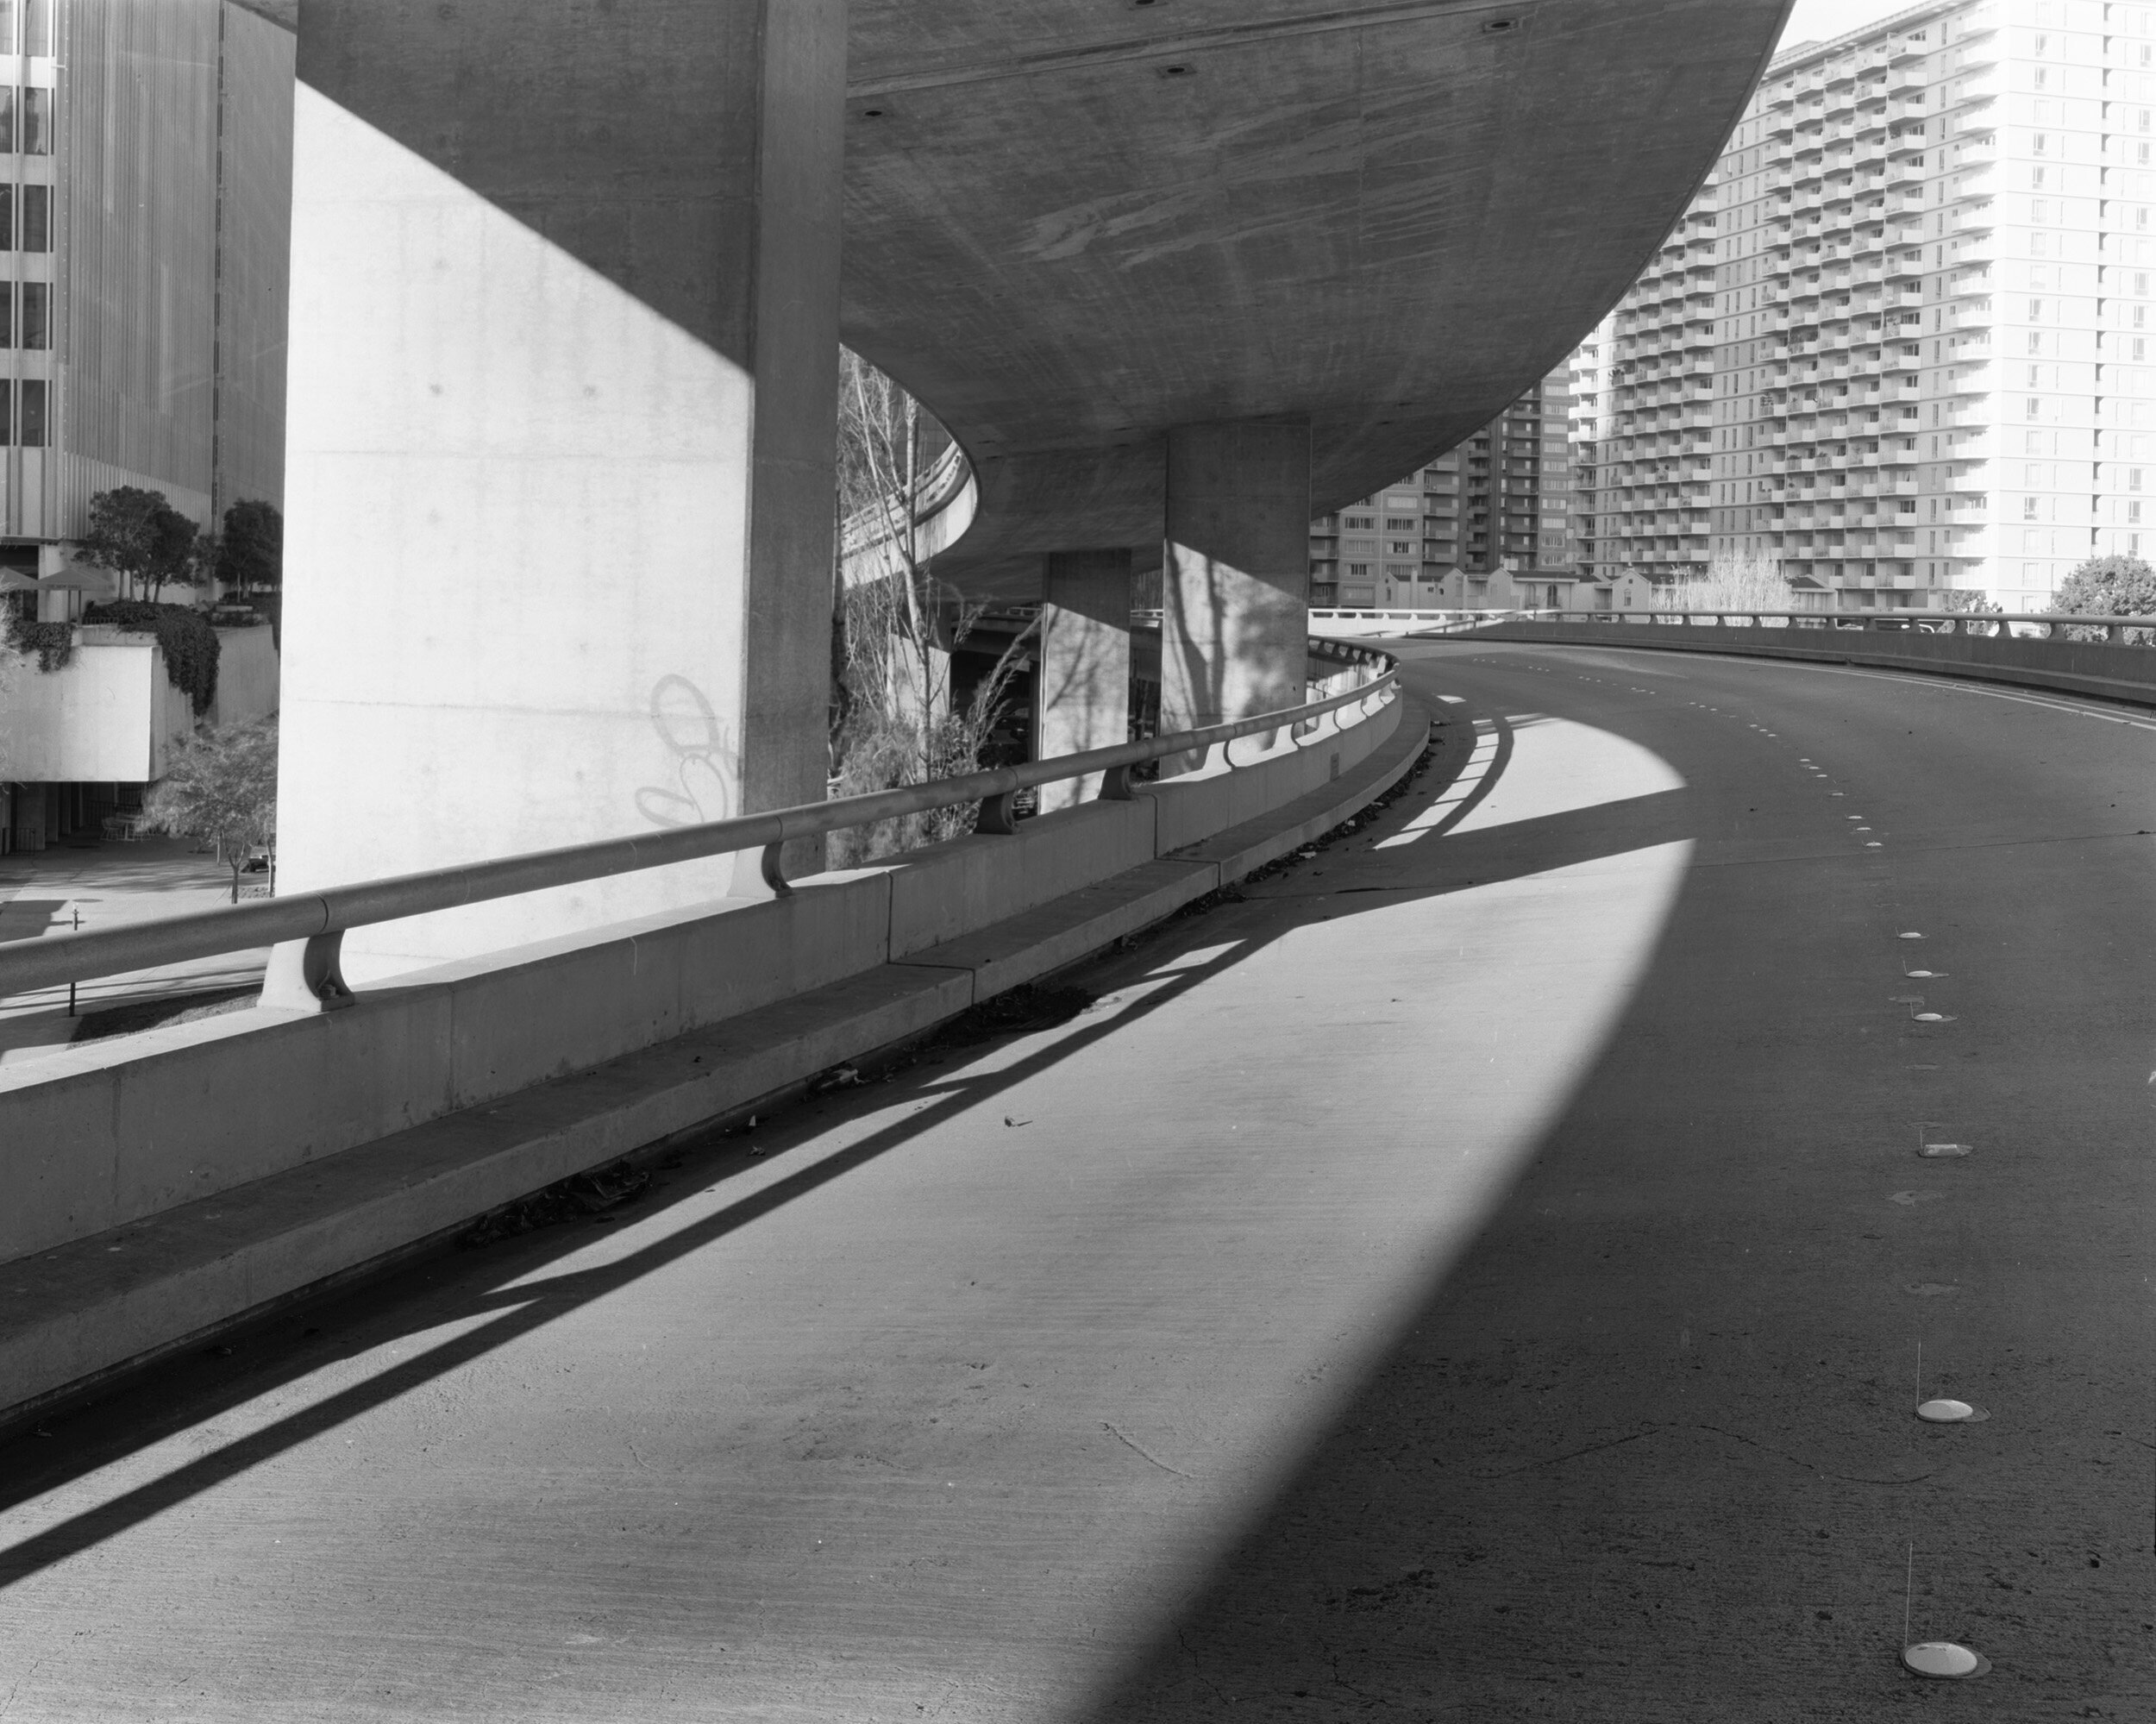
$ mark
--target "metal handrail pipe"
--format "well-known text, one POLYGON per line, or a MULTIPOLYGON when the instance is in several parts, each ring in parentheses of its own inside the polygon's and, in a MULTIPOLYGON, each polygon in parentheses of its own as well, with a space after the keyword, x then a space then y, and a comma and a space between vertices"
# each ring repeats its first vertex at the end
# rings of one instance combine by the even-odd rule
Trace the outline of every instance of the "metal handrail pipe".
POLYGON ((1825 628, 1872 629, 1881 624, 1944 631, 1964 630, 1977 624, 2041 624, 2052 629, 2075 627, 2103 628, 2109 634, 2125 628, 2156 631, 2156 617, 2084 614, 1907 611, 1845 611, 1776 610, 1735 605, 1712 609, 1625 611, 1590 610, 1542 610, 1517 611, 1509 620, 1589 621, 1656 623, 1742 618, 1754 619, 1777 618, 1808 623, 1825 628))
MULTIPOLYGON (((313 940, 356 928, 604 877, 758 849, 765 850, 765 875, 777 892, 787 889, 777 868, 777 849, 790 841, 975 801, 991 806, 1025 788, 1098 772, 1118 776, 1148 761, 1211 749, 1258 733, 1287 730, 1384 693, 1397 685, 1396 666, 1355 687, 1301 705, 1194 730, 921 784, 653 832, 323 888, 319 891, 196 912, 120 926, 64 933, 0 946, 0 999, 54 986, 292 941, 313 940)), ((1128 793, 1119 781, 1107 793, 1128 793)))

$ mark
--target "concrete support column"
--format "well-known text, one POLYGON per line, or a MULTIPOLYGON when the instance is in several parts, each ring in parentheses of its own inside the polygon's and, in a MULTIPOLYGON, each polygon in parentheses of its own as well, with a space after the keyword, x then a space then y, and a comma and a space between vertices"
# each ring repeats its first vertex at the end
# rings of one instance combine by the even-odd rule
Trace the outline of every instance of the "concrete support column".
MULTIPOLYGON (((1131 551, 1124 549, 1053 553, 1044 558, 1043 601, 1038 624, 1036 729, 1037 757, 1044 758, 1119 744, 1128 739, 1131 657, 1131 551)), ((1041 812, 1069 807, 1098 795, 1101 774, 1041 787, 1041 812)))
MULTIPOLYGON (((614 0, 598 8, 474 0, 440 7, 307 0, 298 47, 280 799, 280 891, 468 862, 822 799, 824 780, 846 0, 614 0)), ((559 936, 723 896, 756 874, 752 856, 592 882, 355 933, 345 943, 354 979, 559 936)))
POLYGON ((1193 424, 1175 428, 1168 434, 1160 730, 1164 733, 1219 723, 1302 703, 1307 683, 1310 438, 1307 420, 1266 420, 1193 424))

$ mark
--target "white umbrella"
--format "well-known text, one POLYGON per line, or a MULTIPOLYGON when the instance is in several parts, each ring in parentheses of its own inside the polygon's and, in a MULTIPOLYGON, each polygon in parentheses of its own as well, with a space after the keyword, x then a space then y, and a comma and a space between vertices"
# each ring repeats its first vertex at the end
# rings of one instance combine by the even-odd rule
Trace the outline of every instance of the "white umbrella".
POLYGON ((108 598, 115 596, 118 590, 113 577, 104 570, 75 563, 53 575, 42 578, 38 584, 41 588, 49 590, 78 590, 97 597, 108 598))

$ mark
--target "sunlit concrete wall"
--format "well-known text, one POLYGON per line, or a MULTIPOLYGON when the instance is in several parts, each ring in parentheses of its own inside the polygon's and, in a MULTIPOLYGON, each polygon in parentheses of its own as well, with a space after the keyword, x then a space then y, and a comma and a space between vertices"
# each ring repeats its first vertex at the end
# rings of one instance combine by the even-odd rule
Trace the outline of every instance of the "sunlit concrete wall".
MULTIPOLYGON (((292 310, 280 787, 280 886, 291 890, 555 847, 819 798, 824 783, 836 381, 838 147, 845 41, 843 8, 823 0, 626 0, 602 13, 495 4, 415 12, 324 0, 301 29, 295 120, 292 310)), ((530 895, 450 922, 426 917, 347 941, 347 972, 362 979, 722 896, 736 868, 723 859, 530 895)))
POLYGON ((140 784, 161 775, 169 749, 193 730, 189 697, 170 686, 161 651, 152 636, 114 632, 101 639, 93 630, 76 646, 66 666, 48 673, 25 665, 10 695, 0 696, 1 773, 20 782, 112 781, 140 784))

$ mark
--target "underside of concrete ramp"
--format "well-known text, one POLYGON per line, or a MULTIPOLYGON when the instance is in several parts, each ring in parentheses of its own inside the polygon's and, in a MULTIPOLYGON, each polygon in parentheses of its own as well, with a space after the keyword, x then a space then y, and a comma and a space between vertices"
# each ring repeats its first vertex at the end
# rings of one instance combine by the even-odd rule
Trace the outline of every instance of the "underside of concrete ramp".
POLYGON ((1079 545, 1160 548, 1163 436, 1176 424, 1292 414, 1309 419, 1316 511, 1359 497, 1468 435, 1551 367, 1620 294, 1676 220, 1741 109, 1786 13, 1785 0, 1243 0, 989 6, 980 0, 855 0, 849 46, 843 337, 921 397, 965 447, 981 489, 975 523, 937 572, 984 595, 1033 599, 1039 553, 1079 545))

